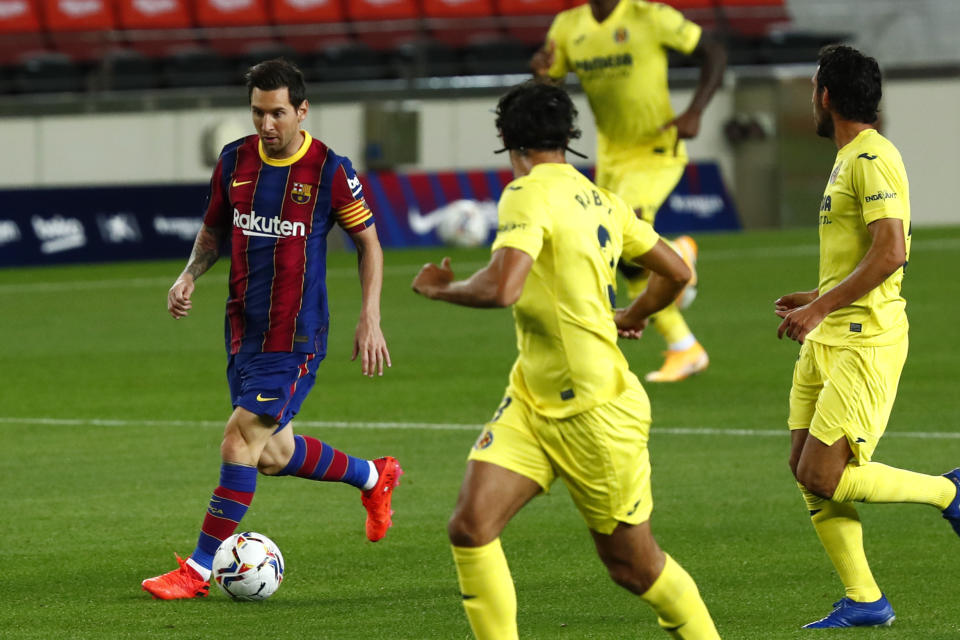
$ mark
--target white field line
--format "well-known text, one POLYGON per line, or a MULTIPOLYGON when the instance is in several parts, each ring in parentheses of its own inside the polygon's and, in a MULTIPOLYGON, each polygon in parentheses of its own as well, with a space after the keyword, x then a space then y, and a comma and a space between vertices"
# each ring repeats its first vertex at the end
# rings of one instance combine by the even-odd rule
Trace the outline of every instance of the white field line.
MULTIPOLYGON (((128 278, 0 284, 0 295, 26 293, 53 293, 82 290, 148 288, 166 289, 172 284, 177 274, 173 273, 168 277, 128 278)), ((702 262, 795 256, 817 255, 819 249, 817 244, 801 244, 789 246, 775 246, 709 251, 699 255, 698 260, 702 262)), ((954 251, 960 248, 960 238, 918 240, 912 243, 912 251, 954 251)), ((411 280, 420 266, 412 264, 385 265, 384 273, 388 275, 409 275, 411 280)), ((358 278, 356 267, 336 267, 328 269, 327 273, 330 278, 358 278)), ((456 273, 465 275, 485 265, 481 262, 453 263, 456 273)), ((202 282, 226 283, 227 274, 205 275, 202 282)), ((437 246, 435 262, 439 262, 446 249, 437 246)))
MULTIPOLYGON (((29 418, 0 416, 0 424, 14 424, 75 427, 97 426, 114 427, 222 427, 225 421, 201 420, 143 420, 121 419, 68 419, 44 417, 29 418)), ((339 421, 324 421, 294 420, 295 427, 359 429, 456 431, 466 431, 479 432, 483 424, 408 422, 339 421)), ((688 427, 658 427, 654 424, 651 434, 750 437, 788 437, 788 431, 785 426, 782 430, 727 429, 688 427)), ((904 432, 888 431, 884 437, 918 439, 951 440, 960 439, 960 432, 904 432)))

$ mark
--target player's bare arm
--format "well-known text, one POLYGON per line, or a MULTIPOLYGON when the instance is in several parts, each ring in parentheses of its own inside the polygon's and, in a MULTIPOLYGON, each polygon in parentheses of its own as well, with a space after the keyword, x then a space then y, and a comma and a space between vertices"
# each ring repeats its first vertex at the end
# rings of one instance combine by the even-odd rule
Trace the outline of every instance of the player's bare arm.
POLYGON ((663 126, 663 130, 674 125, 677 129, 678 139, 688 139, 696 137, 699 132, 701 117, 709 102, 721 84, 726 66, 727 56, 726 51, 722 44, 707 35, 702 35, 691 56, 699 62, 700 72, 696 89, 689 105, 685 111, 663 126))
POLYGON ((555 42, 551 40, 540 49, 534 53, 531 59, 530 64, 531 71, 535 80, 552 84, 557 85, 561 83, 562 79, 554 78, 548 74, 554 62, 555 56, 555 42))
POLYGON ((906 246, 902 220, 894 218, 875 220, 867 228, 872 237, 871 246, 853 271, 836 286, 808 303, 782 315, 783 319, 778 328, 778 338, 787 337, 800 343, 830 313, 851 304, 875 288, 904 265, 906 258, 906 246))
POLYGON ((215 263, 219 256, 219 247, 224 235, 224 231, 203 224, 196 237, 191 255, 185 268, 168 292, 167 305, 168 311, 175 320, 187 316, 192 306, 191 297, 195 287, 195 281, 215 263))
POLYGON ((782 318, 791 310, 795 309, 810 303, 819 295, 819 290, 815 289, 810 291, 796 292, 782 296, 775 301, 775 313, 782 318))
POLYGON ((533 264, 533 258, 524 252, 510 247, 503 247, 494 252, 488 265, 465 280, 455 281, 449 257, 445 257, 439 266, 431 263, 423 266, 411 285, 414 291, 430 299, 441 300, 463 306, 479 308, 502 308, 514 304, 520 297, 527 277, 533 264))
POLYGON ((352 236, 358 250, 358 265, 362 294, 361 312, 354 338, 352 361, 360 356, 362 374, 370 377, 383 375, 384 365, 388 367, 392 366, 388 348, 380 326, 380 304, 383 275, 383 253, 375 228, 371 226, 352 236))
POLYGON ((677 296, 692 276, 690 269, 678 254, 661 239, 647 252, 631 260, 650 271, 651 275, 646 289, 627 308, 617 310, 615 314, 615 322, 621 337, 638 339, 650 316, 669 305, 677 296))

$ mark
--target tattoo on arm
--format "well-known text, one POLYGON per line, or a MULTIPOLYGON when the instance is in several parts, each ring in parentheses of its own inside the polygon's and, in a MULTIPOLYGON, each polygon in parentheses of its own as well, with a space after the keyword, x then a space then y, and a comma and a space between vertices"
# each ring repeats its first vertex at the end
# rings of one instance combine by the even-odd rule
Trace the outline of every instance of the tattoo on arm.
POLYGON ((197 236, 187 265, 184 271, 192 276, 195 280, 209 269, 217 260, 219 256, 219 246, 223 236, 222 230, 203 225, 197 236))

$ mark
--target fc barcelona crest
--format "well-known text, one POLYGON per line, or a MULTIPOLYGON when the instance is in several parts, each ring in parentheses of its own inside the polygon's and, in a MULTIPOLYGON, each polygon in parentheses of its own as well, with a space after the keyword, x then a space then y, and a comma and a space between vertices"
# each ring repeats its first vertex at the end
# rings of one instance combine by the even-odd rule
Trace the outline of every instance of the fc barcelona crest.
POLYGON ((310 201, 312 194, 312 185, 294 182, 290 194, 292 200, 298 204, 305 204, 310 201))

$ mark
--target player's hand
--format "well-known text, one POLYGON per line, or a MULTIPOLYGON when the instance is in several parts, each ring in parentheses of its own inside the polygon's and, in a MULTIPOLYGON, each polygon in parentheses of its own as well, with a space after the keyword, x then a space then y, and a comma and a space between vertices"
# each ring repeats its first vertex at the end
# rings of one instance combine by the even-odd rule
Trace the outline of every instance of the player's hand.
POLYGON ((778 328, 778 339, 782 339, 784 335, 791 339, 803 344, 805 338, 823 319, 826 315, 814 301, 810 303, 784 312, 783 319, 778 328))
POLYGON ((662 132, 672 127, 676 127, 678 140, 695 138, 699 133, 701 118, 701 112, 693 110, 687 110, 660 128, 662 132))
POLYGON ((167 307, 168 311, 174 319, 179 319, 187 316, 192 306, 191 297, 195 287, 195 284, 192 276, 188 274, 182 274, 169 289, 167 297, 167 307))
POLYGON ((359 354, 361 361, 361 373, 367 377, 383 376, 384 364, 388 367, 392 366, 389 352, 378 319, 362 314, 356 329, 351 360, 355 361, 359 354))
POLYGON ((547 44, 536 52, 532 57, 530 63, 531 70, 535 78, 541 80, 549 79, 549 70, 553 65, 555 58, 555 42, 551 39, 547 44))
POLYGON ((785 295, 779 298, 775 302, 775 314, 784 319, 790 311, 802 306, 810 304, 817 297, 818 291, 812 291, 810 292, 797 292, 785 295))
POLYGON ((614 319, 617 328, 619 337, 627 339, 640 339, 648 323, 648 317, 639 322, 627 320, 625 309, 616 309, 614 319))
POLYGON ((432 263, 425 264, 412 282, 412 287, 414 291, 428 298, 434 298, 437 292, 450 284, 454 279, 454 274, 451 268, 451 259, 445 256, 439 266, 432 263))

